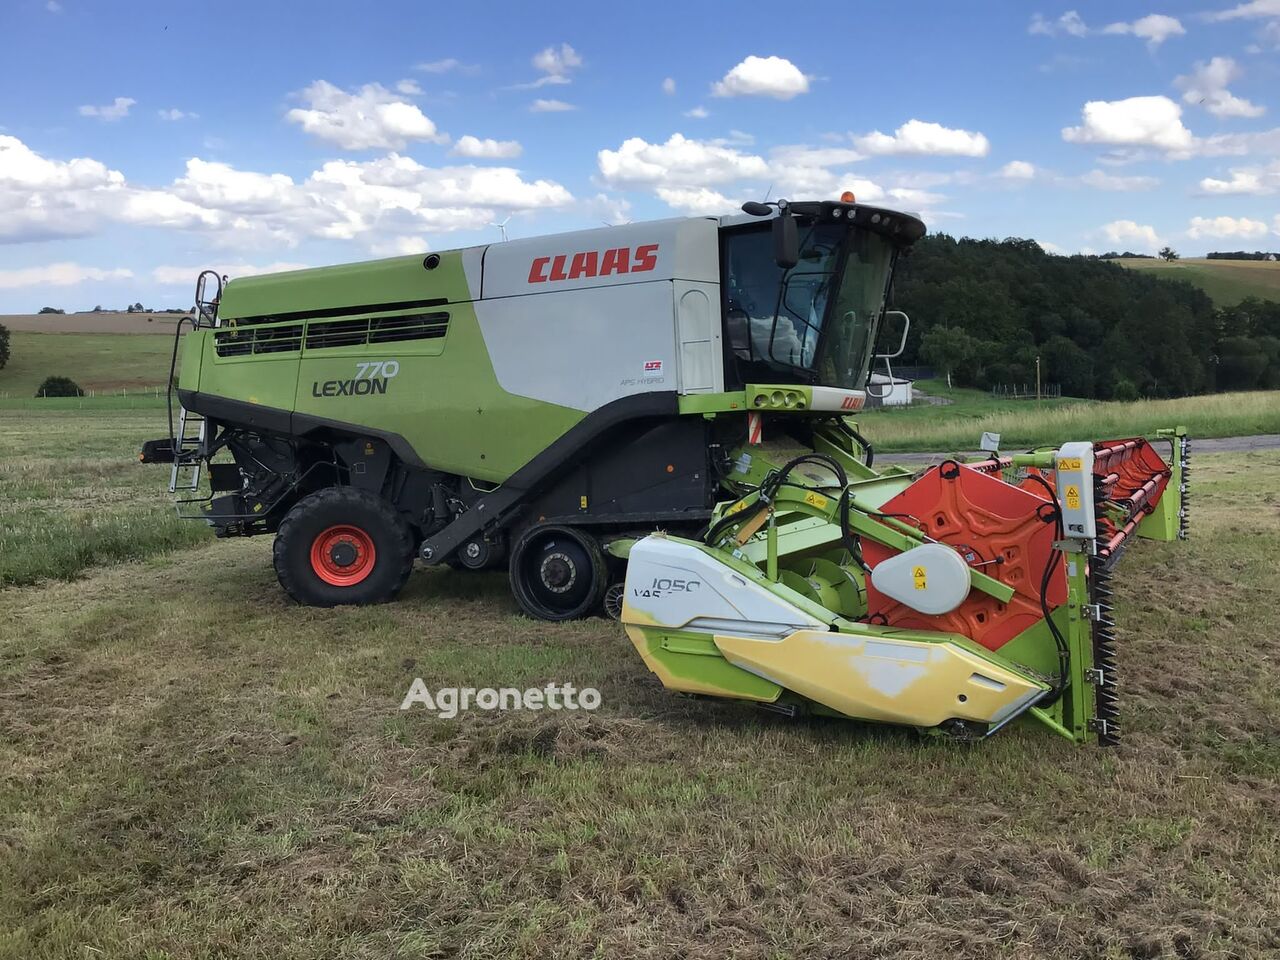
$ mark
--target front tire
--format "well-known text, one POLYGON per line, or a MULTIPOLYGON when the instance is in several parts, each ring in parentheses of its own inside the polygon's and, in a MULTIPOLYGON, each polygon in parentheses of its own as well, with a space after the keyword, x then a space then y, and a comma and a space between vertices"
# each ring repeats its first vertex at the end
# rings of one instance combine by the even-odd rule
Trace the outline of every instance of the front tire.
POLYGON ((550 621, 565 621, 589 616, 599 609, 608 585, 608 572, 605 558, 598 541, 590 534, 575 528, 551 525, 531 528, 519 538, 511 552, 509 571, 512 592, 523 611, 533 618, 550 621))
POLYGON ((414 549, 410 529, 389 503, 374 494, 351 487, 330 487, 303 498, 289 512, 279 526, 273 549, 273 564, 282 588, 295 600, 304 605, 325 607, 381 603, 393 599, 402 589, 413 567, 414 549))

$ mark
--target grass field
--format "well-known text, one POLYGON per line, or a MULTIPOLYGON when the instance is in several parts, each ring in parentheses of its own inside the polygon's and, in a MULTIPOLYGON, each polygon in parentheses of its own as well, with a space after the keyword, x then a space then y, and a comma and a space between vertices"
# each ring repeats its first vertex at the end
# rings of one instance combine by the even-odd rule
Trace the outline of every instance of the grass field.
POLYGON ((939 382, 921 383, 928 394, 954 399, 950 406, 915 405, 900 409, 887 408, 858 415, 859 426, 878 451, 975 451, 983 432, 1001 433, 1003 449, 1012 450, 1044 444, 1058 444, 1067 439, 1099 439, 1149 434, 1160 428, 1184 425, 1194 437, 1225 437, 1280 432, 1280 392, 1233 393, 1175 399, 1106 403, 1066 399, 1054 401, 995 400, 982 391, 961 389, 949 390, 939 382))
POLYGON ((1204 258, 1185 258, 1170 262, 1157 259, 1127 258, 1113 261, 1127 268, 1149 272, 1160 277, 1187 281, 1204 290, 1218 306, 1232 306, 1249 297, 1263 299, 1280 300, 1280 262, 1219 260, 1211 260, 1204 258))
POLYGON ((127 334, 96 334, 11 332, 11 358, 0 371, 0 399, 33 399, 40 384, 47 376, 68 376, 84 390, 99 392, 143 391, 166 384, 169 374, 173 343, 171 336, 147 336, 127 334))
POLYGON ((155 432, 152 414, 92 418, 21 411, 0 421, 0 529, 10 532, 1 557, 62 522, 61 513, 103 504, 125 519, 139 546, 129 563, 109 551, 74 579, 0 588, 0 958, 321 957, 983 957, 1268 957, 1280 951, 1280 839, 1275 829, 1280 767, 1280 593, 1273 562, 1280 545, 1280 452, 1204 457, 1196 463, 1192 542, 1136 545, 1124 559, 1118 594, 1125 744, 1115 751, 1075 747, 1035 730, 1012 729, 973 747, 923 741, 909 733, 836 722, 797 722, 730 704, 676 698, 663 692, 612 621, 552 625, 520 618, 501 576, 419 570, 398 604, 324 611, 288 605, 273 578, 268 541, 171 541, 161 530, 162 472, 130 463, 135 437, 155 432), (451 721, 397 708, 414 676, 438 686, 539 686, 552 681, 599 688, 604 703, 597 713, 470 713, 451 721), (36 509, 43 520, 11 533, 19 511, 36 509))

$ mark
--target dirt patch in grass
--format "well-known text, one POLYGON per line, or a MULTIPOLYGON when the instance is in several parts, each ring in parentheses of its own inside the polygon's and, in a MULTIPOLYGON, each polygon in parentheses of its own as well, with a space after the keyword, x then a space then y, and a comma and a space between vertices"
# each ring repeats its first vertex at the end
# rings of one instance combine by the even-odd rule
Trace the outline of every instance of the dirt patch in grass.
POLYGON ((90 569, 81 579, 0 592, 0 957, 357 957, 1038 957, 1169 958, 1268 957, 1280 952, 1280 843, 1275 830, 1280 764, 1280 593, 1272 572, 1280 535, 1280 453, 1204 457, 1197 465, 1193 542, 1137 545, 1123 560, 1118 589, 1125 742, 1117 751, 1075 747, 1036 728, 1014 728, 972 747, 932 741, 892 728, 778 717, 738 705, 671 696, 660 688, 614 623, 543 624, 519 617, 501 576, 421 570, 396 605, 317 611, 289 605, 273 580, 267 542, 219 542, 138 564, 90 569), (596 713, 469 713, 450 721, 398 706, 415 676, 431 687, 589 685, 602 692, 596 713))

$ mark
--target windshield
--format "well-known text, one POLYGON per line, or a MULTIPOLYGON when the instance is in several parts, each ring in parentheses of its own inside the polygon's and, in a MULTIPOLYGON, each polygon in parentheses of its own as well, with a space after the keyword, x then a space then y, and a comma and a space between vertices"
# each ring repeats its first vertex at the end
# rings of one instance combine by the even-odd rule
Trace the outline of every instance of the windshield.
POLYGON ((892 261, 893 245, 878 234, 827 223, 800 229, 800 262, 786 272, 775 264, 771 232, 767 225, 727 235, 725 242, 724 273, 727 304, 726 326, 732 352, 746 367, 762 363, 769 371, 801 376, 807 382, 853 390, 864 386, 875 331, 884 303, 892 261))

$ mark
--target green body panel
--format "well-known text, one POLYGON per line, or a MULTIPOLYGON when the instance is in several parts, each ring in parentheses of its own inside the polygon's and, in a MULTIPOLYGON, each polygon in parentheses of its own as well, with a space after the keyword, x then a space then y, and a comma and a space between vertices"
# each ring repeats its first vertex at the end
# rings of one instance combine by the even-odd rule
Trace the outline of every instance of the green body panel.
MULTIPOLYGON (((446 336, 429 339, 310 348, 219 357, 214 348, 214 335, 233 340, 260 337, 303 324, 307 331, 332 325, 333 319, 300 319, 199 331, 188 338, 188 349, 193 355, 199 342, 200 363, 183 363, 180 388, 400 435, 431 468, 500 484, 580 421, 584 412, 509 393, 499 386, 470 297, 460 254, 450 252, 432 272, 416 257, 239 280, 227 286, 220 310, 221 319, 334 309, 338 305, 386 303, 452 297, 449 305, 375 311, 378 319, 438 312, 449 316, 446 336), (359 395, 339 394, 337 384, 371 376, 382 381, 378 389, 359 395), (395 375, 378 377, 386 360, 397 364, 395 375)), ((369 317, 373 310, 344 314, 343 320, 369 317)))
POLYGON ((688 632, 656 628, 643 628, 646 654, 664 666, 673 676, 687 682, 721 691, 716 695, 766 702, 776 701, 784 689, 780 685, 742 669, 726 661, 713 641, 704 633, 688 632))
POLYGON ((223 322, 237 318, 270 316, 369 304, 439 300, 452 303, 470 301, 480 292, 470 290, 463 267, 464 250, 439 254, 440 264, 433 270, 424 269, 422 254, 236 279, 227 285, 221 297, 218 313, 223 322))

